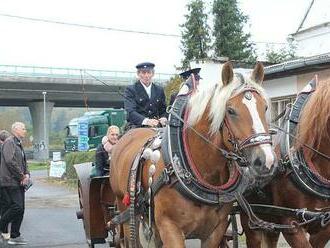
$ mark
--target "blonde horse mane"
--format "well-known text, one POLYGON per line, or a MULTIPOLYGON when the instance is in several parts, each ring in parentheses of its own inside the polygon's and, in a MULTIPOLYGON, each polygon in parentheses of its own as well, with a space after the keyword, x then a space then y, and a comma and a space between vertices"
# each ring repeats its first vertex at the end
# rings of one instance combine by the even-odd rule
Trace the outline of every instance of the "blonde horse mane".
MULTIPOLYGON (((306 104, 303 110, 298 127, 298 133, 299 141, 296 145, 297 149, 302 148, 302 144, 307 144, 318 150, 320 147, 322 141, 326 140, 330 145, 330 121, 330 81, 322 81, 324 82, 319 82, 315 91, 312 95, 309 100, 306 104)), ((314 152, 308 149, 306 151, 310 157, 314 152)))
POLYGON ((246 75, 242 75, 244 79, 235 75, 232 82, 225 86, 224 87, 220 78, 220 82, 202 82, 198 87, 195 93, 191 97, 188 104, 189 111, 188 124, 190 126, 194 126, 200 121, 206 110, 208 106, 209 108, 208 118, 211 123, 209 132, 211 135, 216 133, 219 129, 224 119, 227 101, 230 99, 235 90, 239 88, 243 83, 247 87, 252 88, 259 92, 264 99, 266 99, 266 95, 262 87, 246 75))

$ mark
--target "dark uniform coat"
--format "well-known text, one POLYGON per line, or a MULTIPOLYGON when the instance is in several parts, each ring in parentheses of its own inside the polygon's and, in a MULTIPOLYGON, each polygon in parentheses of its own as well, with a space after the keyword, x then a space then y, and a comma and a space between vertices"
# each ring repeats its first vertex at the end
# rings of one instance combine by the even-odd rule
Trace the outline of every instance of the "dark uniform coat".
POLYGON ((124 106, 127 113, 127 121, 131 124, 137 126, 141 126, 144 119, 147 118, 153 118, 158 119, 162 117, 166 117, 166 107, 165 96, 163 88, 157 85, 152 84, 151 89, 151 99, 148 95, 141 82, 137 81, 134 85, 131 85, 126 88, 125 93, 124 106))

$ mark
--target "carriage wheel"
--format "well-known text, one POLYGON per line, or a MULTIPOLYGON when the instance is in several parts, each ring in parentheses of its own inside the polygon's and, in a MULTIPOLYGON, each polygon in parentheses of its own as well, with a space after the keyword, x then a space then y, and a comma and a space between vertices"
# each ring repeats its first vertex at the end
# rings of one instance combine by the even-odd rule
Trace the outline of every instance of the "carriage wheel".
POLYGON ((76 215, 78 219, 82 219, 83 221, 83 225, 85 229, 84 213, 82 212, 84 211, 83 206, 83 197, 82 199, 83 195, 82 192, 81 183, 79 179, 78 182, 78 195, 79 203, 80 211, 78 211, 77 210, 76 215))
POLYGON ((83 209, 82 198, 82 194, 81 183, 79 179, 78 182, 78 190, 79 204, 81 211, 83 209))

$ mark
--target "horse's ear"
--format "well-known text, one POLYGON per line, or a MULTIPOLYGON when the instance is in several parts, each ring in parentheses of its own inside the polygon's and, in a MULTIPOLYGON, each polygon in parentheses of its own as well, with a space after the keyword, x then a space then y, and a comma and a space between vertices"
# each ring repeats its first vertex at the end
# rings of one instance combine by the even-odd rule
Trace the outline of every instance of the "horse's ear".
POLYGON ((252 73, 251 78, 254 81, 259 84, 262 84, 264 77, 264 67, 262 63, 260 62, 258 62, 255 67, 252 73))
POLYGON ((223 64, 222 69, 222 80, 223 86, 225 86, 229 84, 233 79, 233 67, 231 62, 225 62, 227 63, 223 64))

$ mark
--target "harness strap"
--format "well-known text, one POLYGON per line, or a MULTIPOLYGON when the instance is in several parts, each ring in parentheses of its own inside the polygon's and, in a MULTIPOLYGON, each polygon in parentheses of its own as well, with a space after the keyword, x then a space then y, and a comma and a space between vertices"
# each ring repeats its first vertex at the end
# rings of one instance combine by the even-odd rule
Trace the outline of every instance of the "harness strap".
POLYGON ((129 182, 129 190, 130 202, 129 211, 130 231, 130 247, 136 247, 138 246, 136 238, 136 219, 135 206, 136 186, 137 176, 140 160, 141 154, 141 150, 136 156, 133 163, 130 171, 129 182))
MULTIPOLYGON (((330 212, 311 211, 304 209, 294 209, 283 207, 271 205, 257 204, 250 204, 251 208, 254 213, 276 216, 281 217, 286 216, 296 218, 300 221, 298 222, 292 222, 293 227, 298 227, 306 225, 312 223, 319 222, 321 227, 324 227, 330 223, 330 212)), ((235 206, 233 210, 234 213, 239 213, 242 207, 238 206, 235 206)), ((283 229, 277 229, 277 226, 274 226, 274 231, 285 231, 289 232, 294 231, 289 229, 281 230, 283 229)))
POLYGON ((129 221, 130 217, 130 211, 131 210, 127 209, 126 210, 117 215, 111 219, 111 223, 115 225, 117 225, 125 223, 129 221))
POLYGON ((235 196, 237 201, 239 204, 241 208, 247 215, 249 219, 249 220, 248 224, 250 229, 261 229, 272 232, 281 231, 288 231, 292 230, 296 228, 295 222, 293 222, 289 225, 285 225, 268 222, 261 219, 256 216, 253 211, 251 206, 241 193, 237 193, 235 196))
POLYGON ((157 194, 157 192, 163 187, 161 186, 168 185, 171 181, 171 176, 174 172, 172 167, 169 168, 171 169, 165 168, 157 179, 152 183, 151 187, 151 191, 153 196, 157 194))

